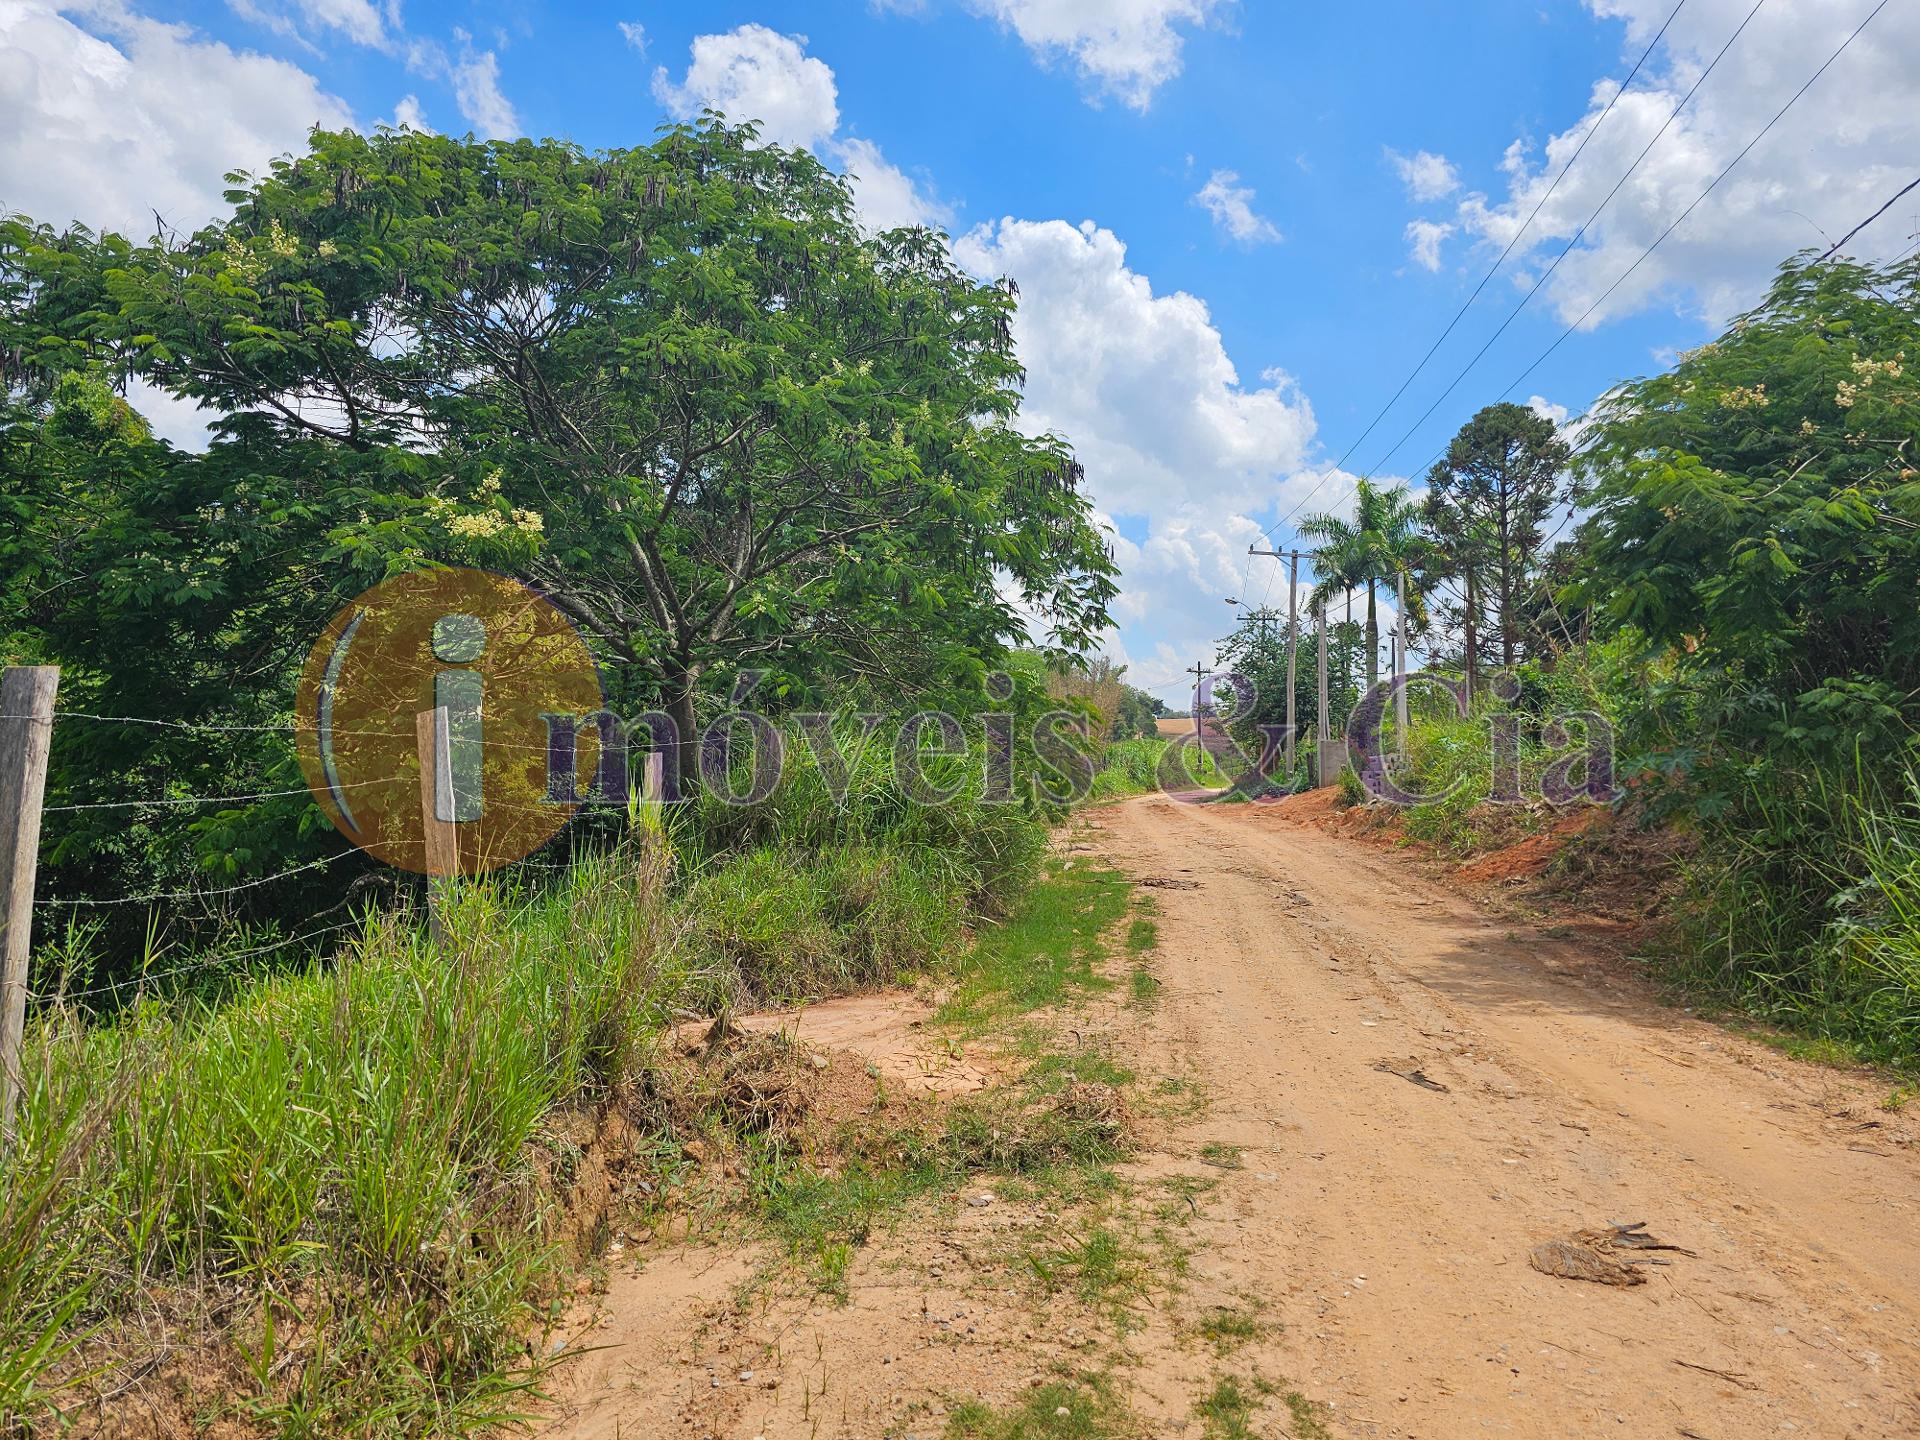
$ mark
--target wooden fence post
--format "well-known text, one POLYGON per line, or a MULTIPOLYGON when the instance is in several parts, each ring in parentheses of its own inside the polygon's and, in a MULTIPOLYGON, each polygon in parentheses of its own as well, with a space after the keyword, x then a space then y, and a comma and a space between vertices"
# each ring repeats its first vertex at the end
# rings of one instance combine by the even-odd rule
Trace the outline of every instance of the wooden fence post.
POLYGON ((416 714, 416 733, 421 779, 420 801, 423 831, 425 869, 428 879, 429 932, 436 947, 445 943, 442 893, 448 878, 460 872, 457 831, 451 818, 442 818, 439 796, 447 796, 446 814, 451 817, 453 789, 449 708, 442 706, 416 714))
POLYGON ((58 666, 8 667, 0 678, 0 1150, 11 1145, 17 1099, 22 1087, 22 1058, 34 895, 43 798, 59 673, 58 666))

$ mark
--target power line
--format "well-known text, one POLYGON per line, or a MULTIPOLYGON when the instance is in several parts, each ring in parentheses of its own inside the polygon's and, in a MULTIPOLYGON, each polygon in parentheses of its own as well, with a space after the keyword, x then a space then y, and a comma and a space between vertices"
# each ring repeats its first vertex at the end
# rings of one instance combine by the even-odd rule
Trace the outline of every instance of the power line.
MULTIPOLYGON (((1562 344, 1582 327, 1585 323, 1658 248, 1725 179, 1778 123, 1844 53, 1891 0, 1881 1, 1842 42, 1814 73, 1734 157, 1707 186, 1642 252, 1628 268, 1574 321, 1529 365, 1507 385, 1498 398, 1503 401, 1509 396, 1550 357, 1562 344)), ((1446 447, 1442 446, 1432 459, 1421 467, 1422 471, 1428 469, 1446 454, 1446 447)), ((1395 452, 1390 450, 1380 463, 1384 464, 1395 452)), ((1411 432, 1402 438, 1401 445, 1411 436, 1411 432)), ((1370 479, 1374 472, 1370 470, 1364 479, 1370 479)), ((1747 18, 1748 22, 1754 17, 1751 11, 1747 18)), ((1720 54, 1726 54, 1726 47, 1722 47, 1720 54)), ((1746 28, 1744 20, 1741 29, 1746 28)), ((1733 39, 1739 35, 1737 30, 1733 39)))
POLYGON ((1890 0, 1881 1, 1827 59, 1711 182, 1640 255, 1540 356, 1509 384, 1502 398, 1518 387, 1604 304, 1607 299, 1627 280, 1692 213, 1812 87, 1886 7, 1890 0))
POLYGON ((1369 479, 1390 461, 1470 373, 1564 262, 1660 141, 1765 4, 1767 0, 1757 0, 1751 10, 1672 110, 1662 125, 1624 173, 1508 315, 1409 429, 1367 472, 1369 479))
POLYGON ((1526 234, 1544 206, 1561 184, 1636 78, 1687 2, 1679 0, 1600 116, 1584 133, 1576 150, 1543 193, 1524 222, 1434 342, 1363 431, 1292 510, 1262 533, 1267 538, 1306 504, 1341 468, 1397 403, 1462 320, 1526 234))
POLYGON ((1920 186, 1920 177, 1917 177, 1890 198, 1871 215, 1847 232, 1813 263, 1819 264, 1829 259, 1863 230, 1887 213, 1900 199, 1920 186))

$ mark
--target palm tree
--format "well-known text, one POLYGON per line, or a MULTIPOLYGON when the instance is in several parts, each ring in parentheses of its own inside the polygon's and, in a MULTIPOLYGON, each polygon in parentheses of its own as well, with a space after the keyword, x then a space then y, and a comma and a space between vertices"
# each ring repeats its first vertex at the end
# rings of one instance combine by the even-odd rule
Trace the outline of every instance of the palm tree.
MULTIPOLYGON (((1421 510, 1404 485, 1380 487, 1363 478, 1357 482, 1354 516, 1351 521, 1326 513, 1309 516, 1297 527, 1302 536, 1323 542, 1315 552, 1316 565, 1321 565, 1323 552, 1334 569, 1321 568, 1323 577, 1338 573, 1340 583, 1349 589, 1365 584, 1367 597, 1366 642, 1369 689, 1379 681, 1379 631, 1377 615, 1377 586, 1403 575, 1413 578, 1429 546, 1421 522, 1421 510)), ((1419 592, 1417 588, 1409 595, 1409 609, 1414 609, 1419 592)))
MULTIPOLYGON (((1358 529, 1345 520, 1330 514, 1319 514, 1303 520, 1297 528, 1302 537, 1320 542, 1310 553, 1310 561, 1318 578, 1308 597, 1308 611, 1323 616, 1327 603, 1345 592, 1347 623, 1351 627, 1353 591, 1365 581, 1365 552, 1358 529)), ((1338 677, 1341 691, 1346 691, 1349 678, 1344 672, 1338 677)))

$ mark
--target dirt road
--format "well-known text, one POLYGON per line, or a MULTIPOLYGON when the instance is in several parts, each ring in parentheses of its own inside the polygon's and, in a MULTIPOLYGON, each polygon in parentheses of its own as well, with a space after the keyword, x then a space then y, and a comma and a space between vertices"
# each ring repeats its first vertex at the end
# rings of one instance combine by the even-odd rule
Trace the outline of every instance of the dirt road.
MULTIPOLYGON (((1911 1118, 1878 1107, 1885 1086, 1794 1062, 1653 1002, 1572 940, 1517 929, 1384 852, 1289 822, 1285 808, 1194 806, 1152 796, 1094 814, 1090 845, 1159 897, 1161 1003, 1114 1038, 1142 1064, 1192 1076, 1214 1099, 1206 1114, 1159 1127, 1135 1178, 1204 1173, 1221 1181, 1192 1220, 1183 1314, 1247 1300, 1267 1322, 1243 1360, 1317 1401, 1334 1436, 1472 1437, 1920 1436, 1920 1152, 1911 1118), (1528 1266, 1531 1247, 1572 1230, 1633 1221, 1685 1250, 1631 1289, 1550 1277, 1528 1266), (1235 1148, 1240 1168, 1208 1169, 1196 1157, 1235 1148)), ((608 1316, 555 1434, 652 1436, 644 1393, 713 1387, 715 1334, 752 1351, 763 1393, 679 1421, 719 1437, 939 1435, 941 1398, 969 1389, 1001 1403, 1069 1341, 961 1271, 989 1226, 1019 1223, 1003 1208, 953 1213, 860 1266, 846 1307, 819 1300, 688 1311, 685 1278, 615 1277, 608 1316)), ((1181 1340, 1186 1321, 1167 1314, 1126 1340, 1117 1380, 1154 1435, 1211 1435, 1193 1404, 1219 1362, 1181 1340)), ((1270 1407, 1251 1433, 1301 1433, 1284 1408, 1270 1407)))

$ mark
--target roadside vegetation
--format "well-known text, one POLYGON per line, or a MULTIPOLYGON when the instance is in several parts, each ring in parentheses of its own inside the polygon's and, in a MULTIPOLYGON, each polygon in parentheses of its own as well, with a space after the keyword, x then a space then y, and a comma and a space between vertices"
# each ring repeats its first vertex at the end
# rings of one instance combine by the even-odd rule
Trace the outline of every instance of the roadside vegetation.
MULTIPOLYGON (((1860 1060, 1920 1070, 1920 760, 1920 404, 1920 264, 1908 259, 1883 270, 1844 261, 1789 263, 1763 303, 1664 373, 1617 386, 1581 423, 1577 451, 1547 421, 1515 405, 1488 406, 1465 427, 1430 474, 1420 525, 1408 536, 1399 499, 1363 496, 1354 521, 1311 526, 1329 601, 1407 583, 1409 621, 1431 672, 1474 688, 1469 714, 1433 686, 1416 687, 1401 788, 1442 798, 1405 811, 1407 835, 1464 858, 1562 824, 1579 802, 1543 796, 1543 782, 1584 786, 1589 736, 1611 749, 1615 790, 1607 825, 1568 840, 1558 864, 1571 886, 1604 869, 1664 901, 1645 950, 1657 974, 1702 1002, 1736 1008, 1860 1060)), ((1225 645, 1263 680, 1259 712, 1235 717, 1246 725, 1284 711, 1284 627, 1247 625, 1225 645)), ((1351 715, 1373 666, 1334 650, 1335 723, 1351 715)), ((1336 637, 1367 649, 1364 634, 1343 623, 1336 637)), ((1364 788, 1348 773, 1342 795, 1357 804, 1364 788)), ((1314 695, 1295 696, 1310 726, 1314 695)))
POLYGON ((236 181, 228 213, 148 240, 0 219, 0 662, 62 667, 42 854, 34 946, 22 1109, 0 1178, 0 1432, 118 1433, 123 1405, 160 1406, 163 1424, 289 1435, 469 1434, 525 1409, 544 1365, 543 1331, 621 1213, 687 1222, 702 1195, 831 1291, 867 1233, 904 1203, 988 1171, 1032 1184, 1099 1175, 1121 1146, 1116 1070, 1064 1059, 1026 1014, 1098 987, 1126 883, 1049 851, 1048 835, 1080 798, 1134 793, 1155 783, 1162 704, 1090 652, 1107 625, 1115 571, 1071 451, 1020 427, 1013 288, 966 275, 938 234, 860 230, 843 177, 712 116, 637 148, 590 154, 564 143, 315 132, 306 152, 236 181), (683 801, 594 808, 526 862, 447 888, 433 942, 419 881, 347 852, 304 790, 291 739, 303 652, 339 607, 388 577, 445 566, 488 567, 538 586, 585 637, 616 714, 664 711, 678 724, 683 801), (930 1119, 884 1103, 869 1122, 820 1134, 804 1113, 810 1060, 733 1033, 738 1013, 914 982, 945 987, 955 1046, 993 1025, 1013 1049, 1008 1084, 930 1119), (760 805, 726 805, 703 782, 701 738, 742 692, 787 738, 783 781, 760 805), (922 756, 919 790, 900 781, 895 722, 924 710, 956 717, 970 757, 922 756), (205 453, 176 450, 124 398, 134 378, 214 418, 205 453), (799 716, 825 713, 851 762, 831 781, 799 716), (1010 720, 1012 785, 980 760, 1010 720))

